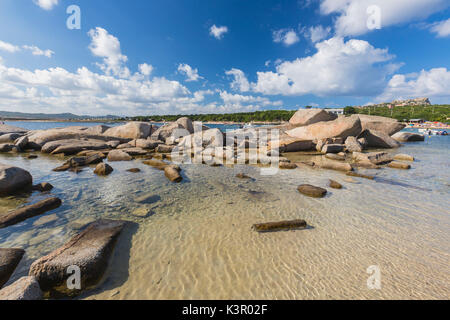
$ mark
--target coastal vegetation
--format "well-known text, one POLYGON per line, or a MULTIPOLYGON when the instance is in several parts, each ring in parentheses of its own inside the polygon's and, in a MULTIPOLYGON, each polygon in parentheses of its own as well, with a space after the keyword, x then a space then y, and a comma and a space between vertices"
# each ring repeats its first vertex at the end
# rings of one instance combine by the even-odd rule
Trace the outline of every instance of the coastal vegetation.
POLYGON ((369 106, 360 108, 348 106, 344 110, 345 115, 358 114, 363 114, 375 116, 380 116, 392 118, 406 122, 412 119, 422 119, 428 121, 436 121, 446 123, 450 117, 450 105, 418 105, 413 106, 397 106, 390 108, 387 106, 369 106))
POLYGON ((260 111, 241 113, 215 114, 180 115, 163 115, 139 116, 121 120, 145 121, 164 122, 171 122, 183 117, 187 117, 193 120, 191 121, 212 122, 281 122, 288 121, 295 114, 296 110, 269 110, 265 111, 260 111))

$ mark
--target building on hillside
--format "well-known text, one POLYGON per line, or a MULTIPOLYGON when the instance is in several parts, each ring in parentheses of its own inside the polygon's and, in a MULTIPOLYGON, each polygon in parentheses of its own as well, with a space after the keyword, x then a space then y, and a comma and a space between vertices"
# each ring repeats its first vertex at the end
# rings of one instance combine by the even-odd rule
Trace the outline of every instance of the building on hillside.
POLYGON ((410 118, 409 123, 416 124, 421 124, 425 122, 425 120, 423 119, 411 119, 410 118))
POLYGON ((338 115, 343 115, 344 113, 344 108, 331 108, 329 109, 324 109, 328 112, 338 115))

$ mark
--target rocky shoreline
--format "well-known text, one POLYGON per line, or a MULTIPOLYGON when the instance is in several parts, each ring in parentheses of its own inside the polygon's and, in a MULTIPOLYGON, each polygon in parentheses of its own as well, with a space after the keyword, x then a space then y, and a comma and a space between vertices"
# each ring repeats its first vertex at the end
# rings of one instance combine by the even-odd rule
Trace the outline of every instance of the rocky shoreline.
MULTIPOLYGON (((271 127, 238 130, 230 134, 194 123, 189 118, 181 118, 174 122, 158 127, 151 123, 131 122, 114 128, 102 125, 91 127, 73 127, 31 131, 0 124, 0 153, 26 153, 29 159, 39 158, 39 153, 46 154, 62 159, 62 163, 54 171, 69 171, 76 174, 83 170, 92 170, 92 174, 106 177, 114 171, 114 162, 137 160, 162 172, 172 184, 183 182, 182 164, 194 163, 212 166, 233 165, 239 163, 267 167, 275 164, 277 169, 286 170, 301 169, 305 167, 339 171, 348 176, 370 179, 375 177, 360 173, 359 169, 380 169, 385 168, 406 170, 411 168, 414 156, 399 154, 394 157, 388 152, 372 150, 399 148, 402 143, 424 141, 424 136, 400 131, 406 127, 394 119, 362 115, 338 116, 321 109, 302 110, 297 112, 287 124, 271 127), (290 153, 303 152, 322 157, 320 161, 290 161, 290 153)), ((119 234, 126 225, 124 221, 102 219, 89 224, 66 244, 34 262, 30 269, 29 275, 0 290, 0 299, 33 299, 57 297, 73 297, 96 286, 102 279, 119 234), (81 288, 68 291, 66 283, 70 276, 66 271, 73 266, 78 266, 81 270, 81 288)), ((29 172, 20 168, 0 164, 0 196, 11 195, 31 190, 49 193, 53 187, 44 181, 33 186, 33 178, 29 172)), ((38 203, 0 214, 0 228, 6 228, 14 224, 55 209, 62 204, 59 198, 48 198, 38 203)), ((0 249, 0 279, 5 285, 22 257, 24 251, 20 248, 16 257, 11 258, 11 249, 0 249)), ((307 223, 302 220, 256 224, 254 229, 258 231, 271 231, 307 228, 307 223)), ((322 198, 328 193, 324 187, 305 184, 298 187, 298 192, 304 196, 322 198)), ((331 180, 328 186, 337 190, 344 188, 341 183, 331 180)), ((143 217, 148 216, 148 210, 138 210, 137 214, 143 217)), ((244 174, 237 174, 236 179, 252 179, 244 174)), ((138 173, 139 169, 130 167, 127 171, 138 173)))

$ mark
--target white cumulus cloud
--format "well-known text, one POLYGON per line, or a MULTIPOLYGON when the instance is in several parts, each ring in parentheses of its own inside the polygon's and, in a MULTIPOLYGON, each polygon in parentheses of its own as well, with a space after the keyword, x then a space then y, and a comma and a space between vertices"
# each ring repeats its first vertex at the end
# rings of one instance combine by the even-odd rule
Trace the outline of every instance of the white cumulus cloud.
POLYGON ((403 99, 419 97, 442 98, 447 98, 446 103, 450 97, 450 71, 445 68, 434 68, 429 70, 423 70, 417 74, 406 75, 398 74, 394 75, 389 82, 385 90, 377 99, 379 101, 391 101, 397 99, 403 99))
POLYGON ((246 92, 250 90, 250 84, 246 76, 243 71, 235 68, 232 68, 232 69, 225 72, 226 75, 231 76, 234 78, 230 85, 232 89, 237 91, 246 92))
POLYGON ((51 58, 54 53, 52 50, 46 49, 48 50, 43 50, 35 46, 24 45, 23 47, 25 50, 29 50, 33 55, 40 56, 44 56, 46 57, 51 58))
POLYGON ((290 29, 279 29, 281 30, 274 31, 273 34, 273 41, 277 43, 282 43, 287 46, 290 46, 300 41, 300 40, 297 34, 294 30, 290 29))
POLYGON ((317 26, 313 26, 309 28, 306 35, 310 38, 311 41, 315 43, 327 38, 331 31, 331 29, 330 27, 324 28, 323 26, 319 25, 317 26))
POLYGON ((59 1, 60 0, 34 0, 35 3, 40 7, 45 10, 49 10, 53 9, 53 7, 57 5, 59 1))
POLYGON ((98 27, 89 31, 88 34, 91 38, 91 43, 89 48, 94 56, 103 58, 103 63, 96 64, 107 74, 110 74, 124 78, 130 77, 130 70, 124 65, 128 60, 127 56, 123 55, 121 51, 120 41, 114 36, 108 33, 108 31, 102 28, 98 27))
POLYGON ((210 29, 210 35, 216 38, 217 39, 222 39, 222 38, 228 31, 228 27, 225 26, 221 26, 219 27, 214 24, 210 29))
POLYGON ((432 14, 450 6, 449 0, 322 0, 320 7, 321 13, 326 15, 333 14, 338 15, 335 21, 335 30, 337 35, 344 36, 352 36, 364 34, 372 30, 367 27, 367 22, 370 16, 367 12, 368 7, 375 6, 380 9, 381 27, 386 27, 398 24, 426 18, 432 14))
POLYGON ((314 94, 319 96, 340 95, 354 95, 359 96, 379 94, 386 84, 386 77, 394 72, 400 66, 388 62, 394 58, 386 49, 375 48, 366 41, 353 39, 346 42, 341 37, 335 37, 316 44, 317 51, 314 55, 292 61, 284 61, 276 67, 276 72, 257 72, 257 83, 252 84, 253 91, 265 94, 274 95, 278 94, 285 95, 297 95, 314 94))
POLYGON ((179 64, 178 69, 178 71, 186 76, 186 81, 188 82, 192 82, 197 81, 202 78, 198 73, 198 69, 194 69, 190 66, 187 64, 179 64))
POLYGON ((0 40, 0 50, 5 51, 12 53, 19 51, 20 51, 20 47, 17 46, 0 40))
POLYGON ((430 26, 430 31, 436 34, 437 36, 438 37, 443 38, 441 37, 446 37, 450 36, 450 17, 449 19, 435 23, 431 25, 430 26))

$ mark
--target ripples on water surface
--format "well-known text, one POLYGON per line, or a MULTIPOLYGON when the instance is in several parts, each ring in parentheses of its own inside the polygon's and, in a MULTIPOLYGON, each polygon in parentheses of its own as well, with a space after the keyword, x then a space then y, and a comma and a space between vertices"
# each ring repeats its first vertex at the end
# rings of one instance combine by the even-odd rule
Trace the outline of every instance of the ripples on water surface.
MULTIPOLYGON (((32 161, 20 156, 0 155, 0 160, 29 170, 37 182, 49 182, 56 187, 51 193, 63 199, 63 206, 54 211, 0 231, 0 247, 23 247, 27 252, 12 280, 24 275, 33 261, 64 244, 87 223, 99 218, 125 219, 137 223, 122 234, 115 251, 106 280, 99 288, 84 295, 88 299, 365 299, 450 298, 449 256, 450 252, 450 191, 449 156, 450 137, 430 137, 423 143, 413 143, 394 151, 414 155, 417 159, 410 171, 389 169, 366 171, 379 177, 379 182, 353 178, 357 183, 346 182, 347 177, 339 172, 307 169, 281 171, 277 176, 259 176, 259 168, 250 166, 218 167, 183 165, 184 183, 174 184, 167 181, 162 172, 143 165, 138 161, 111 164, 115 170, 107 179, 95 176, 90 168, 77 175, 69 172, 57 173, 50 171, 62 161, 44 156, 32 161), (307 230, 259 234, 250 230, 253 223, 299 218, 305 220, 313 227, 307 230), (331 190, 325 199, 306 198, 296 191, 298 184, 307 183, 327 187, 329 177, 344 184, 344 190, 331 190), (147 193, 160 195, 161 200, 150 206, 153 214, 146 218, 132 216, 133 210, 142 206, 133 200, 139 196, 147 193), (368 290, 366 270, 373 264, 381 268, 382 290, 368 290), (241 181, 234 176, 242 171, 254 177, 255 181, 241 181), (136 174, 125 172, 130 167, 139 167, 143 172, 136 174)), ((27 201, 37 201, 43 196, 33 192, 30 199, 0 198, 0 207, 11 209, 27 201)))

